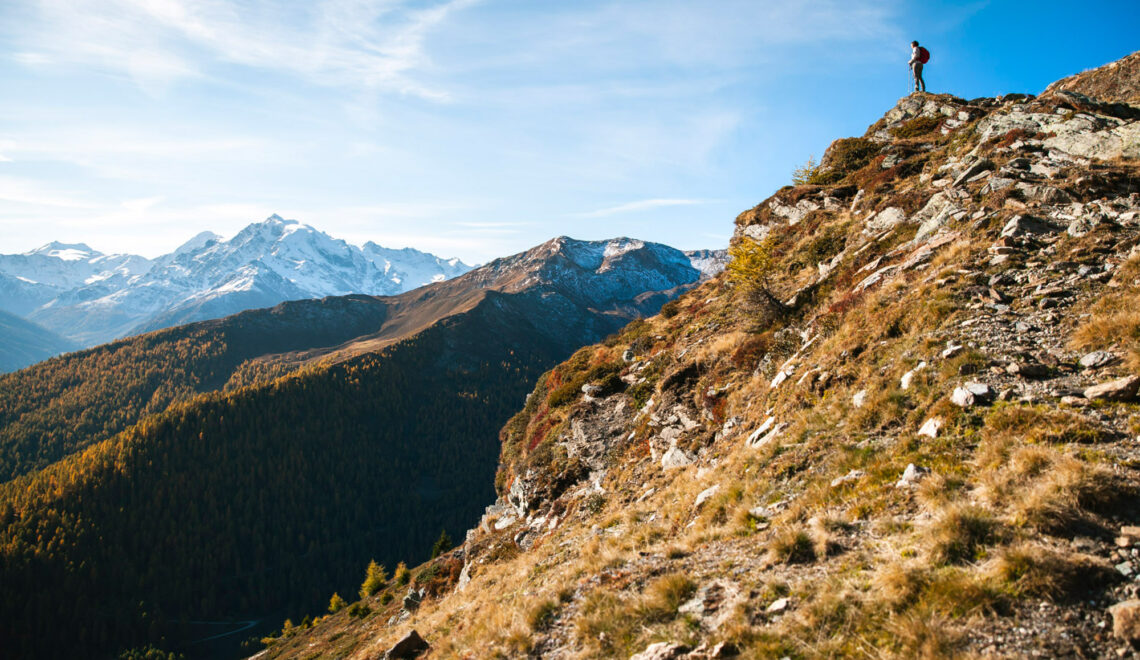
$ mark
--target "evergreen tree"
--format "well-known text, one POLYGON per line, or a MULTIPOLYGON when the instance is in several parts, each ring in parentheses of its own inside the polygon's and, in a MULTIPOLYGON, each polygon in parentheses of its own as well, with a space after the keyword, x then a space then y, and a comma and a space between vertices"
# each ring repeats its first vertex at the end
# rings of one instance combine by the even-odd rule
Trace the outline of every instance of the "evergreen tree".
POLYGON ((455 546, 452 541, 445 528, 441 533, 438 539, 432 547, 431 558, 434 559, 447 552, 455 546))
POLYGON ((346 602, 339 594, 334 592, 329 602, 328 611, 334 614, 344 608, 347 604, 346 602))

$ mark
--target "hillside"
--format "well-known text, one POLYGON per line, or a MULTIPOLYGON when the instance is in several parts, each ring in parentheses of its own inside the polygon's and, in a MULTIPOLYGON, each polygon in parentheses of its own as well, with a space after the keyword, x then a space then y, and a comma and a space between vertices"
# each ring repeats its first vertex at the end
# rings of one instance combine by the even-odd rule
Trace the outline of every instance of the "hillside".
POLYGON ((12 314, 0 310, 0 373, 13 371, 75 348, 70 342, 47 330, 12 314))
POLYGON ((560 238, 457 278, 394 297, 353 296, 292 303, 154 333, 58 358, 0 379, 0 426, 6 482, 0 488, 0 645, 14 657, 100 656, 149 642, 175 648, 192 656, 210 655, 201 642, 221 629, 234 629, 272 622, 319 609, 334 588, 350 594, 363 567, 373 558, 388 564, 422 561, 442 528, 455 535, 475 521, 490 498, 498 454, 495 432, 519 405, 539 374, 583 345, 600 339, 695 284, 700 274, 677 249, 626 239, 592 242, 560 238))
MULTIPOLYGON (((258 658, 375 658, 415 631, 431 648, 428 657, 636 658, 981 657, 1134 657, 1140 645, 1140 444, 1140 375, 1140 108, 1122 103, 1106 88, 1108 103, 1065 91, 969 100, 920 93, 902 99, 861 137, 836 140, 818 167, 737 218, 729 270, 602 344, 587 347, 542 376, 523 409, 503 427, 496 499, 459 548, 413 570, 411 578, 308 625, 285 628, 258 658)), ((1137 59, 1112 67, 1114 79, 1132 80, 1137 59)), ((1107 79, 1099 69, 1075 80, 1107 79)))

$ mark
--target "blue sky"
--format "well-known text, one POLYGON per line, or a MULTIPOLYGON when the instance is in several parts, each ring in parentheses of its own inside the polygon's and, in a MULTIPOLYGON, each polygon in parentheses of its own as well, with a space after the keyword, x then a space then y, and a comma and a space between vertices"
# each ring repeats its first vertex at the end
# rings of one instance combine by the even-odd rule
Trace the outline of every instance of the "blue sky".
POLYGON ((726 246, 734 217, 787 183, 792 170, 838 137, 860 134, 906 92, 909 40, 918 39, 933 52, 926 76, 929 90, 971 97, 1016 91, 1037 92, 1057 78, 1116 59, 1138 49, 1139 2, 909 2, 846 0, 765 1, 331 0, 287 3, 252 0, 3 0, 0 4, 0 253, 22 252, 52 240, 87 243, 99 250, 158 256, 205 229, 228 235, 273 213, 300 220, 351 242, 414 247, 476 263, 519 251, 560 234, 592 239, 626 235, 691 248, 726 246))

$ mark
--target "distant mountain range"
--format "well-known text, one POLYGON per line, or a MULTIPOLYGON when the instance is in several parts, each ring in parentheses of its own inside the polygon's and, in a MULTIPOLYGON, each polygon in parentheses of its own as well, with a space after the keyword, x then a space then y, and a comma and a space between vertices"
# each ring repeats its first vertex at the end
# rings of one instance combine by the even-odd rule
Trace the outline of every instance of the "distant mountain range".
POLYGON ((101 253, 84 244, 51 243, 25 254, 0 255, 0 308, 38 324, 84 347, 140 332, 228 315, 248 309, 273 306, 281 301, 350 294, 395 295, 431 282, 448 279, 471 269, 458 259, 445 259, 413 249, 391 250, 370 242, 359 248, 305 224, 274 215, 262 222, 251 224, 228 241, 208 231, 199 234, 173 252, 151 260, 135 255, 101 253))
MULTIPOLYGON (((461 275, 472 268, 457 259, 446 259, 411 248, 388 249, 370 241, 360 248, 297 221, 273 215, 262 222, 251 224, 228 241, 210 232, 202 232, 171 253, 152 260, 130 254, 104 254, 84 244, 51 243, 25 254, 0 255, 0 309, 28 320, 83 348, 123 337, 200 320, 219 318, 250 309, 270 307, 281 302, 352 294, 394 295, 461 275)), ((684 253, 689 265, 710 276, 724 267, 724 250, 702 250, 684 253)))

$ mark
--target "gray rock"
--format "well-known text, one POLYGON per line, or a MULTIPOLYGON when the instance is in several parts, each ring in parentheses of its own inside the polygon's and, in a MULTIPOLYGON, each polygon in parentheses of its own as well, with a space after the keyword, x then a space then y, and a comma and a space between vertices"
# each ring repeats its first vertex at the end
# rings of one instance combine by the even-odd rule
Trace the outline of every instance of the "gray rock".
POLYGON ((1098 350, 1089 353, 1081 357, 1079 361, 1080 366, 1086 369, 1095 369, 1104 367, 1117 363, 1120 358, 1114 354, 1108 351, 1098 350))
POLYGON ((383 656, 384 660, 409 659, 415 658, 431 647, 416 631, 412 630, 403 638, 385 652, 383 656))
POLYGON ((669 642, 658 642, 648 646, 645 650, 630 657, 630 660, 675 660, 683 657, 688 654, 691 649, 687 646, 679 643, 669 642))
POLYGON ((585 395, 593 397, 599 395, 603 391, 601 387, 597 385, 588 383, 581 386, 581 390, 585 395))
POLYGON ((1066 231, 1071 237, 1081 237, 1086 235, 1098 226, 1103 218, 1100 214, 1089 214, 1077 217, 1070 223, 1066 231))
POLYGON ((865 404, 868 393, 865 389, 857 392, 853 395, 852 400, 852 404, 857 408, 861 407, 865 404))
POLYGON ((1135 399, 1140 385, 1140 376, 1128 376, 1123 378, 1087 388, 1084 392, 1084 396, 1091 401, 1099 400, 1108 401, 1127 401, 1135 399))
POLYGON ((930 474, 930 469, 925 467, 917 466, 913 463, 908 465, 899 481, 896 484, 896 488, 910 488, 916 485, 923 479, 930 474))
POLYGON ((865 225, 866 230, 870 232, 877 232, 891 229, 907 220, 906 214, 901 208, 895 207, 888 207, 867 218, 865 225))
POLYGON ((919 430, 918 435, 926 436, 932 438, 937 438, 943 423, 942 419, 935 417, 927 420, 919 430))
POLYGON ((983 405, 994 399, 994 392, 988 385, 975 382, 969 382, 956 388, 951 395, 951 402, 963 408, 979 405, 983 405))
POLYGON ((404 609, 410 611, 414 611, 418 608, 422 601, 425 593, 423 589, 417 590, 410 588, 404 597, 402 603, 404 609))
POLYGON ((773 602, 766 608, 766 612, 770 614, 783 612, 788 609, 791 603, 790 598, 784 597, 773 602))
POLYGON ((705 502, 719 491, 721 485, 717 484, 706 489, 699 493, 695 499, 694 504, 694 508, 700 508, 705 502))
POLYGON ((1133 599, 1115 604, 1109 610, 1113 618, 1113 632, 1114 636, 1125 641, 1133 643, 1140 642, 1140 600, 1133 599))
POLYGON ((1024 378, 1038 379, 1047 377, 1050 373, 1050 369, 1045 365, 1037 363, 1011 363, 1006 370, 1008 374, 1020 376, 1024 378))
POLYGON ((857 480, 865 475, 864 471, 856 469, 853 469, 845 475, 834 479, 830 484, 832 488, 836 488, 850 482, 857 480))
POLYGON ((954 181, 952 185, 956 187, 961 185, 977 175, 988 170, 992 170, 995 164, 988 159, 982 159, 967 167, 954 181))
POLYGON ((1003 228, 1001 232, 1001 236, 1006 237, 1014 237, 1037 234, 1038 235, 1055 233, 1059 229, 1042 220, 1028 216, 1022 215, 1016 215, 1009 220, 1003 228))
POLYGON ((682 468, 691 465, 695 462, 695 457, 688 453, 676 447, 671 447, 662 457, 661 462, 662 468, 668 470, 682 468))

